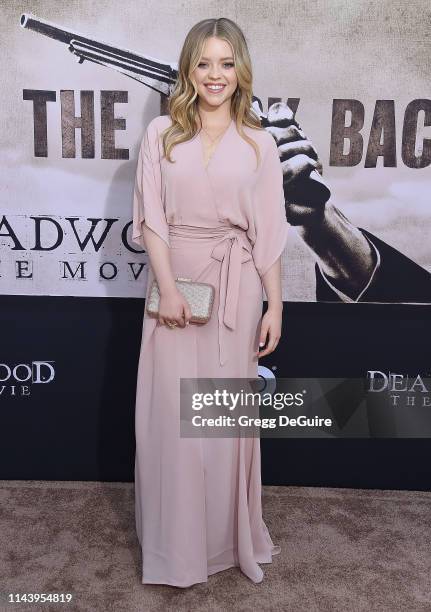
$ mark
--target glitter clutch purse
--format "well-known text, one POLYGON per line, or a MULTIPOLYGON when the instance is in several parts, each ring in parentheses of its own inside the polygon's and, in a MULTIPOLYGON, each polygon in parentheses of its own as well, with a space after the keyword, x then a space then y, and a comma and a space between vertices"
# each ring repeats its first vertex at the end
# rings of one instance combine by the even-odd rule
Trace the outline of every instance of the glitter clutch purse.
MULTIPOLYGON (((190 307, 192 315, 189 323, 203 324, 207 323, 210 318, 214 301, 215 287, 209 283, 195 282, 188 278, 177 277, 175 281, 177 288, 186 299, 190 307)), ((149 316, 154 317, 158 317, 158 312, 160 297, 159 289, 156 278, 154 279, 147 299, 146 310, 149 316)))

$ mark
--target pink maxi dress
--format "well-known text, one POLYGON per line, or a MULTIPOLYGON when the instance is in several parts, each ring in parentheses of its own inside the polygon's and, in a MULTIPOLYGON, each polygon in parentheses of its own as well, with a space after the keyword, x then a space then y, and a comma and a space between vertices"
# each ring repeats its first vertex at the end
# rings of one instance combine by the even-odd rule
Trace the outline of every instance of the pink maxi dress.
MULTIPOLYGON (((289 225, 286 221, 282 170, 275 141, 267 131, 244 127, 245 132, 259 145, 261 160, 258 168, 254 150, 239 134, 233 119, 223 135, 206 168, 202 141, 199 134, 190 140, 175 146, 172 151, 173 165, 164 158, 160 133, 172 123, 169 115, 160 115, 149 123, 140 145, 133 200, 133 241, 145 249, 142 228, 144 222, 169 245, 173 275, 214 284, 216 292, 211 319, 207 324, 171 329, 144 313, 141 349, 138 367, 135 420, 136 445, 135 478, 136 529, 142 552, 142 583, 156 583, 184 587, 207 581, 211 574, 236 566, 256 584, 263 580, 263 572, 259 564, 269 563, 280 550, 273 542, 262 516, 260 439, 256 437, 222 438, 180 438, 180 378, 215 377, 258 377, 258 362, 255 354, 258 349, 263 298, 262 276, 281 255, 285 247, 289 225)), ((154 275, 149 264, 147 294, 154 275)))

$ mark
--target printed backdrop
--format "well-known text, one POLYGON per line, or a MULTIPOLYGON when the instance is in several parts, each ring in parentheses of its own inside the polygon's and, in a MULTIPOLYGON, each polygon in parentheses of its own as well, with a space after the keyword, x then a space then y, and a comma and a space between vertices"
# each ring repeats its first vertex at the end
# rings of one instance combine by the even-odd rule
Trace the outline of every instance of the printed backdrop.
MULTIPOLYGON (((3 294, 138 297, 144 294, 147 254, 138 253, 130 241, 131 193, 139 142, 146 124, 164 109, 162 105, 175 79, 178 53, 191 22, 173 3, 133 2, 115 3, 33 2, 8 2, 3 13, 2 52, 9 70, 2 72, 4 130, 2 134, 3 171, 0 240, 2 251, 2 274, 0 290, 3 294)), ((307 242, 302 225, 293 224, 283 260, 283 298, 290 301, 354 301, 431 303, 431 247, 428 238, 431 228, 431 209, 429 201, 431 150, 431 101, 428 69, 430 58, 425 2, 345 2, 333 1, 307 3, 269 2, 267 18, 246 10, 237 19, 247 37, 254 65, 254 93, 265 113, 271 100, 288 102, 306 136, 313 142, 323 166, 323 177, 331 192, 325 220, 307 242), (339 285, 335 279, 341 268, 347 276, 339 285)), ((213 13, 203 3, 189 2, 194 21, 213 13)))

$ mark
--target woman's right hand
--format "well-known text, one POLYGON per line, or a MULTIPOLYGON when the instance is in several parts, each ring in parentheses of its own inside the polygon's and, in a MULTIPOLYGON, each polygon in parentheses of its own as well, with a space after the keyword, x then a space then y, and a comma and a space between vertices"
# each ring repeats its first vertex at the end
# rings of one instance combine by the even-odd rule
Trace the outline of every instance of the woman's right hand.
POLYGON ((187 301, 178 289, 175 288, 174 290, 162 293, 160 296, 158 320, 160 324, 165 325, 169 323, 177 323, 178 326, 183 327, 189 324, 191 316, 191 310, 187 301))

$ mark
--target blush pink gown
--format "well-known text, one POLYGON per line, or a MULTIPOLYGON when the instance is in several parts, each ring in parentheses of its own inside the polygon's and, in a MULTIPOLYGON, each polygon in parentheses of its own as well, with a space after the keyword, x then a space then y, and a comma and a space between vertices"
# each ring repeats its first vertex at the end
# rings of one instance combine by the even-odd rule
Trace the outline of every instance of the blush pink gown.
MULTIPOLYGON (((263 572, 259 564, 270 563, 281 547, 274 545, 262 516, 260 438, 180 438, 179 411, 180 401, 180 378, 215 377, 258 377, 257 357, 263 297, 261 277, 280 256, 285 248, 289 224, 286 219, 281 166, 275 141, 267 131, 244 127, 245 133, 259 145, 261 162, 258 168, 254 150, 239 134, 233 119, 205 168, 202 143, 199 133, 189 141, 175 146, 172 151, 173 164, 164 159, 160 133, 172 123, 170 117, 162 115, 152 120, 145 131, 139 152, 133 202, 133 241, 145 249, 142 228, 144 222, 169 245, 173 275, 211 283, 217 288, 211 320, 203 326, 192 325, 172 330, 144 313, 142 339, 137 378, 135 431, 136 435, 135 494, 137 535, 142 549, 142 582, 184 587, 208 581, 209 575, 237 565, 255 584, 263 580, 263 572)), ((148 268, 147 294, 154 276, 153 269, 148 268)))

